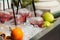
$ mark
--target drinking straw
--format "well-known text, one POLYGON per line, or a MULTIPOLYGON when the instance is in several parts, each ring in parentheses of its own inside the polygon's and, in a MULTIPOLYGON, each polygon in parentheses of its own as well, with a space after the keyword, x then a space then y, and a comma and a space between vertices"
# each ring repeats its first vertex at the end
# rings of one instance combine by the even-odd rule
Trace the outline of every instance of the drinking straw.
POLYGON ((35 13, 36 10, 34 2, 34 0, 32 0, 32 4, 35 16, 36 18, 36 11, 35 13))
POLYGON ((3 10, 5 10, 5 4, 4 0, 3 1, 3 10))
POLYGON ((19 0, 18 1, 17 10, 16 14, 18 14, 19 2, 19 0))
POLYGON ((8 10, 9 8, 9 1, 7 0, 8 10))
POLYGON ((19 0, 21 7, 22 9, 22 5, 21 0, 19 0))
POLYGON ((13 3, 11 5, 13 12, 14 19, 15 27, 17 25, 16 20, 15 14, 14 10, 13 3))

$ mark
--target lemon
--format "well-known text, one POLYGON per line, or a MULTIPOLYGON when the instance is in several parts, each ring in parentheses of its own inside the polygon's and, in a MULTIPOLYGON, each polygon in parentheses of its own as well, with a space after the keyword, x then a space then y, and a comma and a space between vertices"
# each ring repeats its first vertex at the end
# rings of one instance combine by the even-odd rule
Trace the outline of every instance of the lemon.
POLYGON ((43 25, 43 27, 48 27, 52 24, 50 22, 46 21, 45 21, 43 25))
POLYGON ((43 19, 46 21, 53 22, 54 20, 54 16, 49 12, 45 12, 43 15, 43 19))

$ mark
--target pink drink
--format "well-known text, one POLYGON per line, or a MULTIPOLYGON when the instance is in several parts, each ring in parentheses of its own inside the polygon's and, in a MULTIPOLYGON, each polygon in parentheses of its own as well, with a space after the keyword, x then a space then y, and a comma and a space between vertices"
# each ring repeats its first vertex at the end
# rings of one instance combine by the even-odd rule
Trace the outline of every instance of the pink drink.
POLYGON ((30 24, 35 25, 39 25, 37 26, 42 27, 43 22, 43 18, 41 17, 33 17, 28 20, 30 23, 30 24))
POLYGON ((23 16, 27 18, 28 17, 30 12, 26 9, 24 7, 23 9, 19 9, 19 12, 18 13, 23 16))
POLYGON ((1 13, 0 18, 0 22, 3 23, 10 20, 11 16, 9 12, 4 11, 0 11, 0 15, 1 13))

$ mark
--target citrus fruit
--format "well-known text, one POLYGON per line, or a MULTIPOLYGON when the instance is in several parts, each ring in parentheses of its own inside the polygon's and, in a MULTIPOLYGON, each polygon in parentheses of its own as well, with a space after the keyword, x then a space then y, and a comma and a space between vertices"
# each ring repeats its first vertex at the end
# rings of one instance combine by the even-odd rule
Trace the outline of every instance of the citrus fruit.
POLYGON ((11 32, 11 36, 13 40, 22 40, 23 38, 23 31, 22 30, 18 28, 14 28, 11 32))
POLYGON ((53 22, 54 20, 54 16, 49 12, 45 12, 43 15, 43 19, 46 21, 53 22))
POLYGON ((46 21, 45 21, 43 25, 43 27, 48 27, 52 24, 50 22, 46 21))

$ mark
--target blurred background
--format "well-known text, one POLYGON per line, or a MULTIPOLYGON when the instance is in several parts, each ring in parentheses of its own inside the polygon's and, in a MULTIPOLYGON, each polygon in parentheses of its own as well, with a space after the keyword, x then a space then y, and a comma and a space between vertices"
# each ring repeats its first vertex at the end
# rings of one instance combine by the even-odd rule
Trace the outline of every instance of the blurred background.
MULTIPOLYGON (((0 10, 3 10, 3 0, 0 0, 0 10)), ((5 9, 7 9, 8 8, 7 1, 8 0, 4 0, 5 2, 5 9)), ((9 0, 9 6, 11 9, 11 0, 9 0)), ((56 0, 59 1, 60 3, 60 0, 56 0)), ((23 6, 25 5, 24 3, 23 6)))

